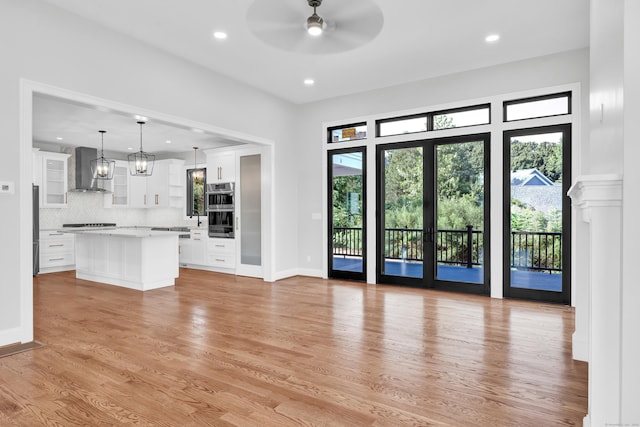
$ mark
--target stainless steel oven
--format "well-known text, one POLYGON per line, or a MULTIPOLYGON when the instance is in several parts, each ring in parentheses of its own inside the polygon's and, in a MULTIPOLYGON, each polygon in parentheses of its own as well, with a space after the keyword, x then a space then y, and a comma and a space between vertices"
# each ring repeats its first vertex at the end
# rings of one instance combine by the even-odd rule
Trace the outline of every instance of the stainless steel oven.
POLYGON ((234 183, 226 182, 228 183, 223 183, 207 184, 206 189, 207 211, 234 210, 234 183))
POLYGON ((207 184, 206 189, 207 210, 208 222, 208 234, 211 237, 228 238, 234 238, 234 233, 235 207, 234 200, 235 196, 234 191, 234 183, 217 183, 215 184, 207 184))

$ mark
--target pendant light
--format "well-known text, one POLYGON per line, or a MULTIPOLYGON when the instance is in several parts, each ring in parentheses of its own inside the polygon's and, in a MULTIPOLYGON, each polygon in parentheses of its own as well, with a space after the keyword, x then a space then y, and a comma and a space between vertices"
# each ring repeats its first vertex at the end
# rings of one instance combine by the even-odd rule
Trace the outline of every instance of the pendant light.
POLYGON ((130 175, 137 176, 148 176, 152 175, 155 159, 155 155, 144 152, 142 148, 142 126, 146 123, 143 121, 139 121, 136 123, 140 125, 140 151, 128 155, 128 159, 130 175))
POLYGON ((192 176, 194 180, 197 179, 202 179, 203 177, 203 171, 202 169, 198 169, 197 164, 197 149, 200 147, 195 146, 191 148, 195 149, 194 150, 194 167, 192 172, 192 176))
POLYGON ((95 179, 104 180, 112 180, 114 172, 115 166, 115 161, 105 159, 104 154, 104 134, 107 132, 104 130, 97 131, 101 134, 101 148, 100 157, 91 161, 91 171, 92 175, 95 179))

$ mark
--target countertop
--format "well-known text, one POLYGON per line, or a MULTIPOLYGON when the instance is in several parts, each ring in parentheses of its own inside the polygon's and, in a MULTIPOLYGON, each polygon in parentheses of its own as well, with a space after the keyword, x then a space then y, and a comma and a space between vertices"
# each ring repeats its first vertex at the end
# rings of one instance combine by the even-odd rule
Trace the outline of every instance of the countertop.
POLYGON ((153 230, 149 228, 111 228, 107 229, 103 228, 98 229, 92 228, 94 229, 82 229, 64 230, 65 233, 70 233, 82 235, 99 235, 108 236, 129 237, 136 238, 157 237, 161 237, 173 235, 178 236, 186 232, 175 231, 153 230))

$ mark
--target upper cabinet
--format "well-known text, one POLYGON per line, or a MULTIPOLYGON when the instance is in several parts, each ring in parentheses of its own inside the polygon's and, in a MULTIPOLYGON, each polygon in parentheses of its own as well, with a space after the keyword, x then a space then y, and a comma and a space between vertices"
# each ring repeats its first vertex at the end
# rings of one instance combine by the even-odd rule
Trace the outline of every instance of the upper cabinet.
POLYGON ((118 160, 115 164, 114 174, 112 180, 107 181, 106 187, 111 193, 105 195, 105 207, 128 207, 130 204, 130 197, 129 192, 130 188, 130 180, 128 164, 127 162, 118 160))
POLYGON ((220 152, 213 150, 206 150, 205 152, 207 156, 207 183, 231 182, 235 182, 236 178, 236 157, 235 152, 220 152))
POLYGON ((62 208, 67 207, 68 172, 68 164, 69 154, 61 153, 45 152, 41 151, 35 156, 40 158, 42 163, 42 204, 41 206, 45 208, 62 208))
POLYGON ((180 208, 184 206, 184 160, 169 159, 155 162, 153 174, 147 178, 147 207, 169 207, 180 208))
POLYGON ((155 161, 152 175, 147 177, 129 176, 129 207, 150 208, 165 207, 182 208, 185 202, 184 197, 184 160, 169 159, 155 161))

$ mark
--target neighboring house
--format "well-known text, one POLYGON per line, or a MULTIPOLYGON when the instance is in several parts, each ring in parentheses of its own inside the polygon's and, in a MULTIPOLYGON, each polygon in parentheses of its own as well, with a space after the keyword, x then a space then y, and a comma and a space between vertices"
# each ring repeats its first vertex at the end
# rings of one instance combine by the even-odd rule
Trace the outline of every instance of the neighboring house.
POLYGON ((548 213, 554 210, 562 210, 562 186, 554 184, 551 180, 538 170, 534 168, 532 169, 524 169, 511 172, 511 194, 513 198, 531 207, 540 212, 548 213))
POLYGON ((511 186, 552 186, 555 184, 551 180, 538 170, 534 168, 530 169, 524 169, 513 171, 511 173, 511 186))

